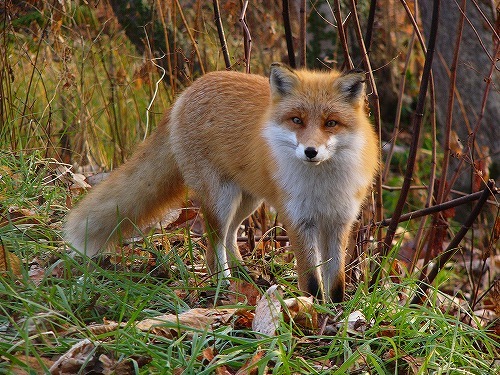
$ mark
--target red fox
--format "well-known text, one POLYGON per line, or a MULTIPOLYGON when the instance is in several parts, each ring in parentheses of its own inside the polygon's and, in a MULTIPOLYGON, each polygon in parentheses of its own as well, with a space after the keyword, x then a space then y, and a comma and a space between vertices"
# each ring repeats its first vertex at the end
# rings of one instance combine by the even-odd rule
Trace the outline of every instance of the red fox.
POLYGON ((269 79, 256 75, 227 71, 209 73, 198 79, 180 95, 157 129, 138 149, 128 162, 111 173, 108 179, 97 186, 70 212, 65 225, 65 239, 76 249, 90 256, 94 255, 116 237, 116 226, 120 220, 122 234, 131 233, 134 224, 145 225, 161 217, 170 209, 177 208, 186 196, 188 187, 202 202, 202 211, 213 236, 213 250, 207 250, 208 268, 229 278, 232 269, 243 262, 236 243, 238 227, 264 200, 275 208, 286 225, 296 259, 299 288, 326 301, 340 302, 344 299, 345 281, 344 270, 347 239, 378 168, 378 140, 365 114, 365 73, 316 72, 307 70, 294 70, 276 62, 271 66, 269 79))

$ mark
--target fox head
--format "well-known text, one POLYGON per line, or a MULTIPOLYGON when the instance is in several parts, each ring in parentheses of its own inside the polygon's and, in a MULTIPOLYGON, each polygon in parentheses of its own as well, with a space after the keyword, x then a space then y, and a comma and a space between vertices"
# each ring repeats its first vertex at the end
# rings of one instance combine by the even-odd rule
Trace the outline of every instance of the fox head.
POLYGON ((341 155, 340 151, 361 148, 363 137, 359 137, 369 124, 366 117, 364 104, 365 94, 365 74, 359 71, 343 73, 334 70, 327 72, 317 72, 305 70, 294 70, 280 63, 275 63, 271 65, 270 78, 271 102, 270 121, 279 128, 279 139, 289 147, 293 148, 295 156, 307 164, 316 165, 341 155))

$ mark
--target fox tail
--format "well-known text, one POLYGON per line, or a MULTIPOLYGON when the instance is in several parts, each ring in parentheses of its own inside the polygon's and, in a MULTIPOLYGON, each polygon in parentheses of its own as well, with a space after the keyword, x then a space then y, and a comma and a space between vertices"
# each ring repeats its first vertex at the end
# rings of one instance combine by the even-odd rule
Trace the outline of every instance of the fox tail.
POLYGON ((149 224, 155 219, 159 219, 170 209, 177 208, 186 196, 186 187, 170 146, 169 115, 167 114, 153 134, 146 139, 126 163, 112 172, 106 180, 100 183, 69 212, 64 228, 64 239, 77 251, 83 253, 90 257, 95 255, 98 251, 111 245, 117 238, 119 234, 126 236, 132 232, 135 224, 142 226, 149 224))

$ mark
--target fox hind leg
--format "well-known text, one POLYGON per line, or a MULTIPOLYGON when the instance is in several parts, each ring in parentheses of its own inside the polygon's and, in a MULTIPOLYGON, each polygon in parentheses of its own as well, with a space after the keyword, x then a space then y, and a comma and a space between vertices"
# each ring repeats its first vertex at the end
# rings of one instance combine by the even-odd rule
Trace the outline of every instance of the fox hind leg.
POLYGON ((243 261, 237 245, 237 236, 239 228, 242 222, 258 208, 263 201, 245 192, 243 192, 240 204, 231 220, 226 237, 226 250, 229 264, 232 269, 242 270, 242 265, 243 261))
POLYGON ((243 194, 240 188, 234 183, 220 181, 216 186, 212 186, 205 191, 208 194, 198 193, 201 198, 205 198, 203 202, 202 207, 205 216, 209 243, 208 245, 206 258, 209 269, 212 273, 217 273, 222 272, 223 277, 230 277, 231 275, 228 257, 229 251, 229 260, 241 261, 241 256, 236 246, 236 238, 232 233, 236 231, 234 222, 243 201, 243 194), (229 242, 231 243, 228 247, 229 242))

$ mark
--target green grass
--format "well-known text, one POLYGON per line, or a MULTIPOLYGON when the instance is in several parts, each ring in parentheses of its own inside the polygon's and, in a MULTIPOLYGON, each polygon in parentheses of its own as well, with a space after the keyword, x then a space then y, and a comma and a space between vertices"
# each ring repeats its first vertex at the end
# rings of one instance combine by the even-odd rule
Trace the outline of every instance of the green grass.
MULTIPOLYGON (((182 369, 187 374, 211 374, 222 365, 235 372, 260 352, 265 352, 256 363, 260 373, 287 374, 343 374, 347 373, 400 374, 412 373, 491 374, 500 369, 496 360, 500 353, 499 338, 486 328, 475 328, 467 321, 467 306, 460 312, 437 307, 436 298, 439 291, 433 289, 424 306, 409 306, 404 297, 415 288, 415 280, 408 278, 398 283, 382 280, 381 286, 369 294, 364 283, 353 289, 346 302, 340 306, 318 305, 317 310, 333 324, 339 323, 353 311, 360 310, 368 321, 365 331, 351 334, 343 325, 336 334, 320 335, 315 332, 301 331, 292 324, 283 321, 275 337, 263 337, 247 329, 236 329, 229 323, 211 330, 188 332, 180 331, 178 338, 170 339, 135 330, 134 323, 146 318, 168 313, 180 313, 199 306, 209 306, 216 291, 221 298, 229 294, 223 287, 212 285, 192 272, 192 255, 199 252, 198 247, 178 246, 165 253, 146 242, 146 247, 157 256, 157 265, 143 270, 122 264, 89 264, 81 259, 73 259, 66 254, 60 240, 60 224, 68 191, 63 184, 56 180, 50 184, 43 183, 49 162, 34 155, 27 157, 10 153, 1 153, 1 163, 19 171, 17 176, 2 176, 3 216, 9 205, 34 208, 42 196, 48 203, 37 208, 37 223, 3 222, 0 232, 3 246, 23 260, 22 273, 19 277, 6 273, 0 277, 0 352, 4 353, 0 362, 0 373, 10 373, 12 364, 25 368, 23 356, 32 357, 41 364, 43 358, 53 358, 63 354, 74 344, 86 338, 99 343, 96 352, 118 359, 148 357, 150 363, 138 369, 138 373, 173 373, 182 369), (128 323, 115 331, 97 334, 88 327, 93 323, 102 323, 104 319, 128 323), (36 263, 45 271, 38 284, 29 273, 36 263), (203 350, 211 347, 216 355, 211 362, 204 359, 203 350), (60 207, 55 216, 52 207, 60 207)), ((290 272, 283 266, 283 274, 276 273, 277 282, 288 286, 290 272)), ((297 287, 293 284, 287 290, 297 287)))

